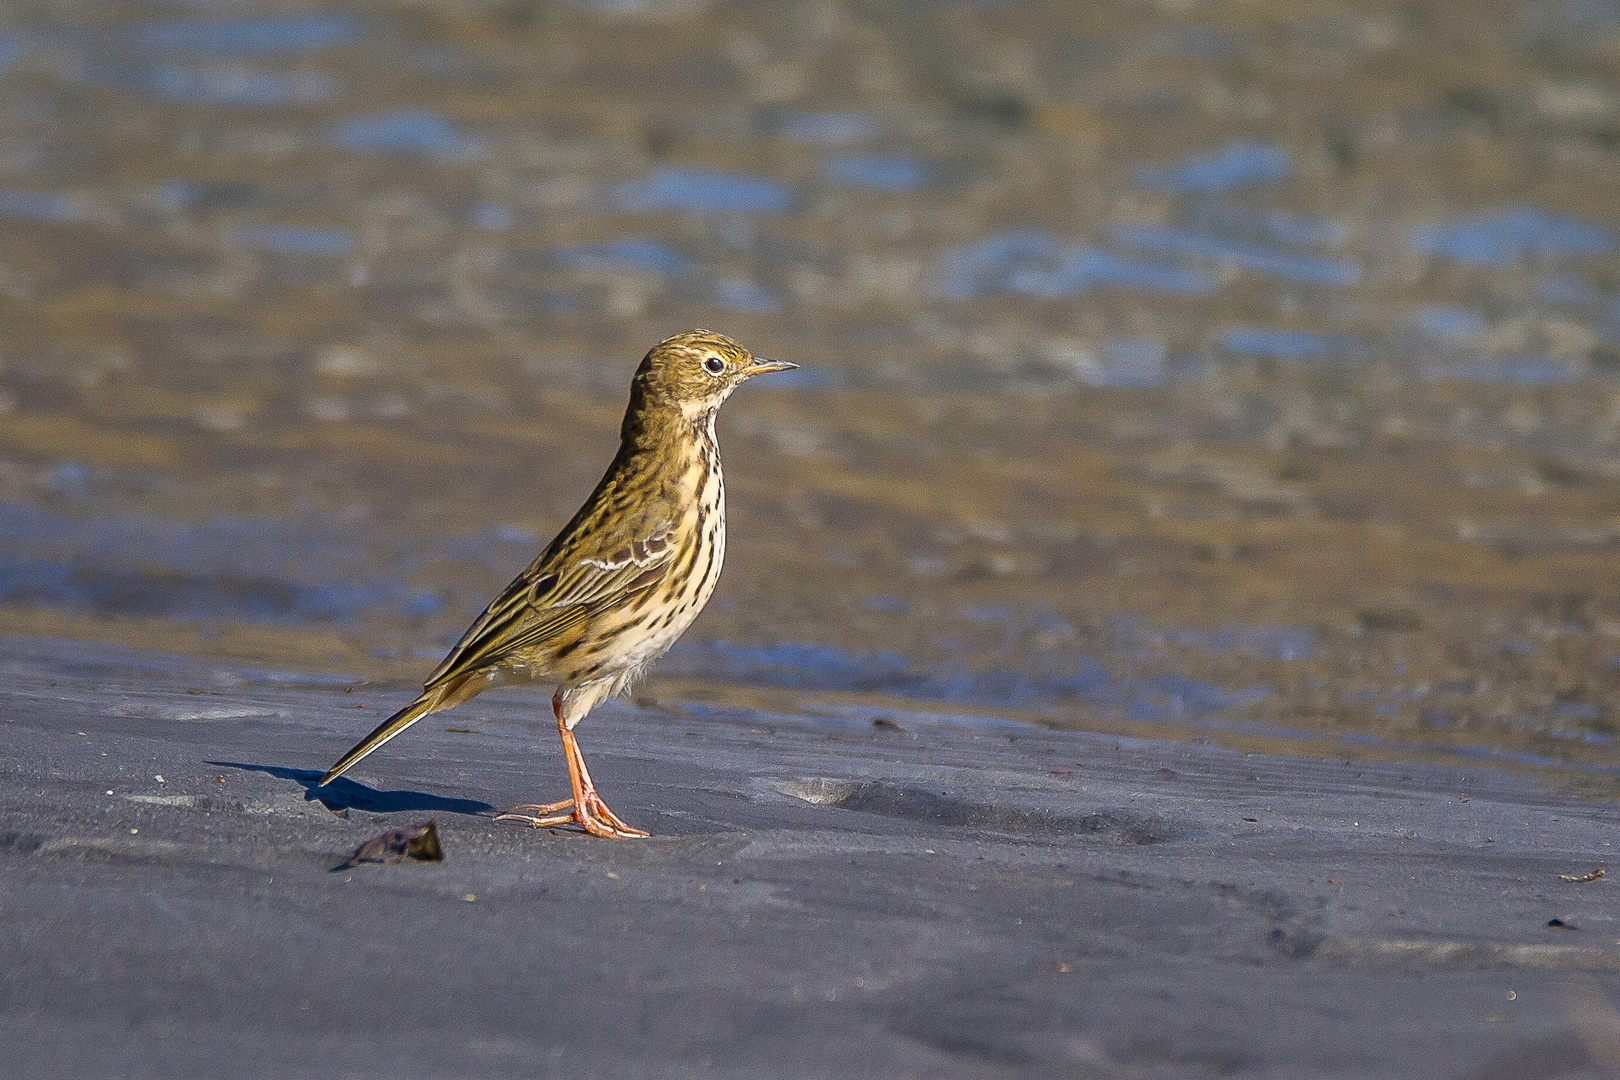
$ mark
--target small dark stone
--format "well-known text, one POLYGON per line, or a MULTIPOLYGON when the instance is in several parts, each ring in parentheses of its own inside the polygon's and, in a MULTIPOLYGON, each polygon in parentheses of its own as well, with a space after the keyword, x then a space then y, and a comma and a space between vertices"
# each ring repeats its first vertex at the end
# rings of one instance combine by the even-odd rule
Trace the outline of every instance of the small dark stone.
POLYGON ((443 861, 444 857, 435 822, 431 821, 410 828, 391 830, 363 843, 347 861, 334 869, 348 869, 363 863, 396 864, 409 860, 433 862, 443 861))

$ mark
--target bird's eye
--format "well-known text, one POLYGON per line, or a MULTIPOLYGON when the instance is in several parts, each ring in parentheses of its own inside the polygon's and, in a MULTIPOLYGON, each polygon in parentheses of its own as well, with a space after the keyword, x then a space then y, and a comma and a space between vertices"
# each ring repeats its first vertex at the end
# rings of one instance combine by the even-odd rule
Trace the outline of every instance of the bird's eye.
POLYGON ((712 374, 718 374, 723 370, 725 365, 723 360, 719 356, 711 355, 705 359, 704 364, 705 368, 712 374))

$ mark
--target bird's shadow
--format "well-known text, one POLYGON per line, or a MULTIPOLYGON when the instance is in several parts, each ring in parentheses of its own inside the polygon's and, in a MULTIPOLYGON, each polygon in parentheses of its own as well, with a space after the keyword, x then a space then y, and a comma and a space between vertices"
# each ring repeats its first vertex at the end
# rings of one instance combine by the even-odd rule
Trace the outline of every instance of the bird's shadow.
POLYGON ((225 761, 208 761, 208 765, 264 773, 280 779, 293 781, 304 787, 305 801, 314 801, 335 812, 351 808, 373 813, 428 811, 472 815, 485 815, 497 809, 491 804, 476 800, 447 798, 423 792, 408 790, 377 790, 341 776, 325 786, 320 785, 321 771, 225 761))

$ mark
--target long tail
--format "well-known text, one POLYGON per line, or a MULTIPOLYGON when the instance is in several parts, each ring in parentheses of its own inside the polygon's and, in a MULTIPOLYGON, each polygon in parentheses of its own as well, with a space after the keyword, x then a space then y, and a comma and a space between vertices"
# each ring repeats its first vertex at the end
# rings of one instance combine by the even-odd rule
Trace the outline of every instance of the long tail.
POLYGON ((414 700, 384 721, 338 760, 324 775, 317 786, 323 786, 333 781, 358 762, 405 730, 424 716, 442 709, 451 707, 473 696, 487 684, 481 673, 474 673, 469 676, 451 680, 426 689, 414 700))

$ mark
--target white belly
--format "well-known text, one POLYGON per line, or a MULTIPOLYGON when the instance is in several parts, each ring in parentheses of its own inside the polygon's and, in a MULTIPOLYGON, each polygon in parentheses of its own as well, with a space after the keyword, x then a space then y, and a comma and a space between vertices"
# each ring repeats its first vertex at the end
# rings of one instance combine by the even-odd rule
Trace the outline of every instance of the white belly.
POLYGON ((712 492, 716 512, 710 516, 698 538, 697 547, 690 573, 700 574, 706 566, 712 567, 698 592, 667 624, 656 629, 642 638, 624 659, 625 673, 615 681, 615 692, 636 679, 646 666, 668 651, 697 617, 710 599, 719 578, 725 554, 726 538, 723 482, 715 475, 710 482, 718 489, 712 492))

